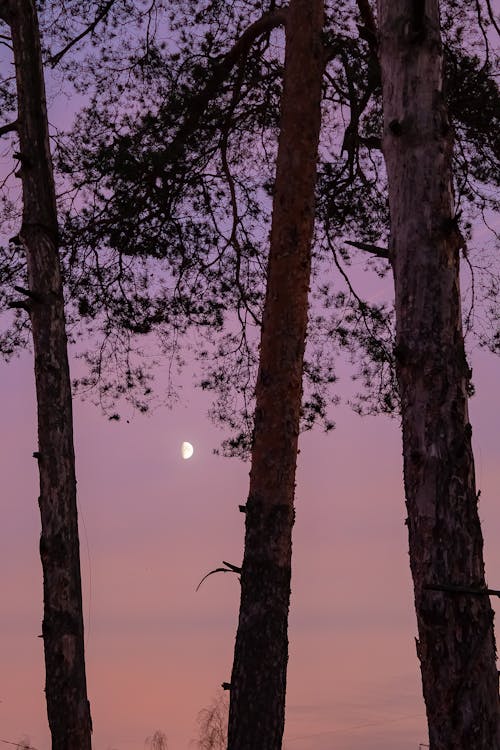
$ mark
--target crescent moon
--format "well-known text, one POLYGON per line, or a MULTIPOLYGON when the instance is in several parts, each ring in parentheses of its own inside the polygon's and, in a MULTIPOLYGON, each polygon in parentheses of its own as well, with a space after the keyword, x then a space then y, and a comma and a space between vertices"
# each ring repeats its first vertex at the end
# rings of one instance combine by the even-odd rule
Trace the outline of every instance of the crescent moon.
POLYGON ((187 460, 191 458, 194 452, 194 448, 192 444, 186 441, 184 441, 181 446, 181 453, 183 460, 187 460))

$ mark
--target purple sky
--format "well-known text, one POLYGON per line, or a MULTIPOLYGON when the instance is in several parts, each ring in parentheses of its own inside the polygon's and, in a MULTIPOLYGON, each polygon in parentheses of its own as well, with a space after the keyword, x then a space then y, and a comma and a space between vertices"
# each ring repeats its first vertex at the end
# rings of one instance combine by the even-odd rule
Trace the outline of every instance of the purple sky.
MULTIPOLYGON (((88 686, 94 725, 94 750, 141 750, 146 737, 161 728, 168 736, 169 750, 186 750, 196 735, 196 714, 211 702, 221 682, 229 680, 239 601, 237 576, 222 574, 210 577, 196 594, 194 589, 202 576, 224 559, 239 565, 242 555, 244 516, 237 511, 248 491, 248 465, 211 454, 223 436, 207 420, 208 397, 191 387, 190 373, 185 373, 181 403, 172 410, 160 409, 152 415, 111 424, 89 403, 75 402, 75 434, 86 628, 88 686), (193 442, 196 454, 187 462, 180 458, 181 441, 193 442)), ((414 640, 416 633, 407 550, 399 422, 380 417, 362 419, 343 406, 331 412, 338 428, 327 436, 317 430, 300 438, 290 624, 290 655, 285 750, 416 750, 427 738, 414 640)), ((16 741, 26 736, 37 750, 50 750, 43 691, 42 598, 37 497, 36 428, 32 360, 28 353, 8 366, 0 364, 0 519, 0 592, 2 605, 0 649, 0 741, 16 741)), ((475 349, 471 357, 477 394, 470 403, 488 582, 500 589, 500 465, 498 461, 499 388, 497 359, 475 349)), ((72 107, 63 97, 51 102, 51 121, 68 118, 72 107)), ((346 367, 338 392, 349 386, 346 367)))
MULTIPOLYGON (((167 733, 170 750, 185 749, 196 735, 196 713, 209 704, 222 681, 229 680, 237 615, 239 587, 236 576, 221 574, 208 579, 197 594, 195 588, 202 575, 225 559, 238 565, 242 556, 243 516, 236 507, 247 498, 248 465, 211 455, 221 436, 206 419, 206 395, 192 389, 186 372, 182 405, 126 422, 110 423, 92 405, 75 402, 75 426, 87 645, 88 683, 93 712, 95 750, 143 748, 145 738, 159 728, 167 733), (187 438, 195 445, 195 456, 187 462, 180 458, 180 443, 187 438)), ((328 436, 318 432, 302 436, 299 460, 291 610, 289 684, 285 748, 291 750, 415 750, 427 740, 414 642, 415 628, 408 563, 398 423, 384 418, 360 418, 343 407, 333 412, 338 428, 328 436)), ((39 637, 42 612, 36 462, 30 457, 36 446, 34 392, 31 360, 29 354, 1 370, 1 476, 0 587, 2 602, 0 740, 17 740, 25 734, 38 750, 50 749, 44 709, 42 643, 39 637)), ((497 360, 475 350, 472 358, 478 395, 470 402, 490 586, 500 587, 500 574, 497 433, 499 405, 497 360)))

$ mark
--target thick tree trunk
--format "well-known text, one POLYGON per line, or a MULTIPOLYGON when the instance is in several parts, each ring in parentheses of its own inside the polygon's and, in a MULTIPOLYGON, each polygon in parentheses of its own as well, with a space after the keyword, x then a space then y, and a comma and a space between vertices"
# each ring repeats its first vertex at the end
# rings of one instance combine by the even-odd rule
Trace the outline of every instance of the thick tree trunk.
POLYGON ((245 554, 242 568, 240 612, 232 675, 228 741, 229 750, 280 750, 283 736, 288 643, 287 634, 291 567, 291 537, 294 518, 294 489, 302 389, 302 367, 306 333, 311 247, 314 223, 314 199, 320 120, 321 83, 323 68, 321 35, 323 24, 323 0, 291 0, 287 21, 284 84, 281 107, 281 123, 274 199, 266 296, 261 337, 260 364, 256 390, 255 424, 249 494, 246 510, 245 554))
POLYGON ((463 242, 454 212, 452 181, 453 138, 443 97, 442 58, 438 0, 379 0, 380 52, 383 88, 384 128, 383 147, 388 172, 392 238, 391 251, 395 282, 397 339, 396 362, 402 405, 404 472, 408 518, 411 568, 413 577, 419 638, 417 648, 420 660, 431 750, 496 750, 500 749, 498 685, 492 611, 488 597, 429 590, 431 585, 458 585, 478 590, 485 587, 482 534, 479 522, 468 409, 469 371, 464 350, 459 283, 459 254, 463 242))
POLYGON ((37 17, 34 0, 16 0, 9 4, 5 17, 11 28, 17 83, 20 174, 23 188, 23 218, 19 238, 26 252, 29 288, 26 297, 30 312, 34 349, 38 423, 41 531, 40 548, 44 579, 44 603, 43 636, 46 670, 46 698, 53 750, 91 750, 91 720, 86 688, 74 453, 73 443, 71 387, 67 353, 63 295, 58 252, 58 233, 55 192, 49 142, 45 94, 37 17))

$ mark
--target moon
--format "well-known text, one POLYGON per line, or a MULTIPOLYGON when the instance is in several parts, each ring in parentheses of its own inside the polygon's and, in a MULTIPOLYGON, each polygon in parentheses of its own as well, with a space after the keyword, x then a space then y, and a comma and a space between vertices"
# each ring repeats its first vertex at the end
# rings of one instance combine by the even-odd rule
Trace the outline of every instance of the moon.
POLYGON ((186 460, 190 459, 193 455, 194 451, 194 447, 193 446, 190 442, 184 441, 181 446, 181 454, 183 459, 186 460))

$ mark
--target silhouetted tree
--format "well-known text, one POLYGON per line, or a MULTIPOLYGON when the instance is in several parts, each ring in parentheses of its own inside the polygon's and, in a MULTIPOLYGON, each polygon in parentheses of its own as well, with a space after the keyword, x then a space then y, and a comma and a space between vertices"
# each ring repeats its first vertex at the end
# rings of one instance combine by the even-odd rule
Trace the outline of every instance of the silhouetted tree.
POLYGON ((229 706, 226 692, 222 692, 215 697, 209 706, 201 711, 198 716, 198 737, 196 741, 196 746, 201 750, 226 750, 227 746, 227 735, 228 713, 229 706))
POLYGON ((167 737, 164 732, 160 730, 156 730, 150 737, 146 738, 145 747, 151 750, 168 750, 168 746, 167 737))
MULTIPOLYGON (((59 153, 59 167, 77 186, 75 206, 84 198, 83 209, 68 214, 63 236, 67 288, 74 301, 73 315, 87 317, 103 335, 97 358, 89 360, 94 371, 84 385, 98 385, 104 398, 148 388, 142 367, 134 368, 129 354, 136 337, 157 331, 168 350, 189 325, 196 324, 215 347, 216 361, 202 384, 220 394, 220 414, 234 429, 244 428, 227 447, 239 453, 249 450, 253 421, 253 370, 257 365, 256 340, 263 316, 263 291, 267 283, 266 234, 274 195, 273 242, 278 188, 275 177, 277 135, 284 137, 279 104, 282 80, 287 74, 282 52, 283 28, 290 34, 290 9, 271 2, 230 4, 188 0, 172 4, 171 17, 164 21, 172 32, 168 48, 147 34, 136 50, 103 51, 88 69, 97 82, 92 102, 79 119, 78 128, 59 153), (118 365, 123 351, 125 380, 102 380, 108 366, 118 365), (234 387, 243 395, 243 410, 234 407, 234 387)), ((371 391, 369 410, 397 411, 391 313, 382 305, 370 305, 358 296, 349 275, 349 262, 362 254, 380 275, 388 268, 388 217, 384 166, 381 151, 382 121, 381 85, 375 21, 368 1, 328 3, 322 36, 324 125, 320 144, 314 246, 315 304, 325 305, 319 314, 313 306, 309 340, 321 344, 318 353, 306 362, 305 372, 314 389, 303 405, 306 425, 327 412, 322 387, 335 380, 330 358, 338 347, 360 357, 359 374, 371 391), (324 279, 333 266, 346 286, 333 289, 324 279)), ((443 26, 446 49, 446 95, 459 142, 455 164, 466 234, 471 214, 496 205, 487 187, 497 183, 498 133, 493 123, 498 97, 488 62, 479 59, 469 4, 455 0, 448 3, 443 26)), ((282 704, 288 599, 287 564, 281 569, 284 598, 276 602, 281 623, 279 657, 269 685, 275 706, 282 704)), ((247 570, 274 561, 253 559, 252 544, 258 557, 263 541, 249 531, 258 527, 259 501, 251 490, 247 511, 247 570)), ((283 511, 282 540, 289 540, 292 522, 290 482, 295 438, 286 441, 286 502, 278 503, 283 511)), ((264 323, 262 353, 265 362, 289 338, 278 335, 272 344, 265 344, 269 324, 264 323)), ((254 460, 266 465, 258 437, 262 412, 256 409, 254 460)), ((279 708, 266 730, 274 747, 281 733, 279 708)), ((258 602, 267 579, 259 577, 243 588, 258 602)), ((234 716, 244 673, 235 663, 234 716)), ((266 393, 267 366, 261 365, 258 399, 266 393)), ((283 562, 289 553, 285 541, 282 549, 262 549, 283 562)), ((295 397, 289 403, 293 415, 285 434, 295 433, 295 397)), ((304 106, 310 91, 302 91, 293 106, 304 106)), ((201 346, 201 361, 210 361, 209 346, 201 346)), ((298 331, 295 366, 302 357, 298 331)), ((251 620, 244 616, 239 624, 242 634, 251 620)), ((242 611, 252 610, 251 600, 242 603, 242 611)), ((264 527, 271 520, 262 512, 264 527)), ((291 296, 291 313, 297 300, 291 296)), ((288 208, 288 197, 279 210, 288 208)))
MULTIPOLYGON (((266 277, 263 226, 269 219, 269 195, 279 195, 272 171, 276 156, 274 141, 282 126, 277 99, 286 65, 270 44, 273 31, 287 24, 288 9, 262 4, 260 16, 242 4, 237 8, 192 2, 182 12, 178 22, 179 50, 165 54, 151 43, 148 56, 137 56, 131 76, 138 89, 125 87, 124 99, 133 115, 116 116, 116 102, 104 85, 82 119, 80 133, 61 158, 61 166, 88 190, 91 185, 93 200, 67 224, 65 240, 75 259, 80 247, 88 260, 98 251, 111 263, 83 276, 78 261, 68 273, 82 314, 99 315, 102 301, 108 303, 104 329, 107 337, 119 325, 133 335, 192 323, 220 330, 233 310, 243 331, 260 326, 266 277), (202 38, 196 65, 190 65, 194 40, 188 25, 193 18, 210 29, 202 38)), ((329 257, 346 282, 347 292, 334 294, 320 283, 318 292, 334 312, 312 322, 325 327, 325 341, 352 349, 359 345, 367 351, 359 372, 369 387, 382 376, 370 408, 386 411, 398 410, 398 395, 391 376, 394 360, 386 309, 365 304, 355 293, 346 268, 352 252, 368 252, 380 273, 390 255, 386 247, 388 229, 383 164, 381 154, 382 108, 375 22, 368 2, 357 3, 359 30, 353 33, 353 5, 329 6, 323 36, 324 53, 323 102, 331 113, 321 144, 315 246, 317 271, 329 257), (334 117, 340 107, 349 114, 344 127, 334 117), (350 251, 337 239, 342 233, 354 239, 350 251)), ((498 139, 487 112, 494 112, 498 98, 488 66, 475 56, 475 41, 462 50, 460 42, 472 31, 470 14, 464 4, 454 2, 445 17, 447 98, 462 148, 454 164, 463 205, 480 209, 493 205, 481 187, 494 183, 498 139), (472 88, 481 93, 480 106, 466 94, 472 88)), ((255 602, 275 600, 283 624, 274 644, 279 654, 270 682, 263 680, 270 658, 249 674, 262 681, 249 686, 250 691, 266 687, 274 696, 251 731, 262 731, 273 744, 279 741, 284 675, 288 597, 285 567, 281 568, 283 600, 271 591, 274 581, 256 569, 269 563, 264 554, 290 551, 263 544, 252 502, 256 493, 251 489, 247 512, 247 533, 243 579, 256 558, 255 576, 248 575, 242 591, 242 607, 232 688, 232 725, 235 738, 241 705, 239 696, 248 658, 237 656, 242 643, 251 643, 252 619, 245 614, 255 602)), ((253 378, 240 375, 256 364, 255 350, 230 332, 220 346, 222 364, 205 382, 226 397, 233 379, 247 382, 252 389, 253 378), (231 371, 224 353, 232 349, 238 352, 239 364, 231 371)), ((278 334, 267 350, 263 340, 261 355, 279 365, 274 354, 287 338, 278 334)), ((293 518, 289 501, 282 503, 286 524, 279 528, 282 540, 289 539, 293 518)), ((258 452, 261 411, 256 405, 254 463, 265 462, 264 451, 258 452)), ((321 382, 326 373, 320 367, 311 369, 312 381, 321 382)), ((246 409, 248 435, 253 424, 251 403, 246 409)), ((260 628, 254 630, 256 642, 270 635, 260 628)), ((238 451, 249 444, 236 439, 231 447, 238 451)), ((313 400, 313 412, 321 413, 323 404, 313 400)), ((292 478, 294 461, 283 463, 292 478)), ((260 378, 257 400, 266 393, 260 378)), ((282 399, 275 396, 271 406, 278 408, 282 399)), ((103 362, 98 359, 95 370, 101 375, 103 362)), ((291 456, 295 448, 285 440, 291 456)))
POLYGON ((42 629, 46 671, 46 700, 53 750, 91 750, 91 722, 85 674, 83 627, 72 415, 71 385, 68 365, 63 293, 58 251, 58 224, 49 139, 44 80, 37 16, 34 0, 3 0, 0 4, 0 17, 10 28, 16 75, 17 116, 11 127, 17 134, 19 146, 19 175, 22 182, 22 224, 15 241, 26 255, 28 289, 16 287, 22 299, 15 304, 29 313, 33 341, 38 420, 38 451, 34 454, 38 461, 40 480, 39 504, 41 517, 40 551, 43 569, 44 613, 42 629))
MULTIPOLYGON (((220 329, 233 310, 244 330, 261 324, 265 275, 262 228, 269 218, 269 195, 279 195, 272 171, 276 156, 273 144, 277 133, 283 133, 278 104, 281 78, 288 73, 281 57, 270 52, 271 33, 285 24, 289 33, 288 9, 262 4, 260 17, 242 5, 224 10, 228 17, 223 24, 215 22, 222 6, 191 2, 179 23, 179 51, 163 56, 160 49, 152 49, 137 81, 141 94, 125 93, 140 113, 116 118, 116 101, 103 102, 101 92, 81 122, 81 133, 63 156, 60 164, 87 188, 92 185, 93 202, 67 224, 67 247, 81 246, 88 258, 99 249, 117 261, 98 273, 98 293, 110 303, 106 332, 118 323, 131 333, 147 332, 182 320, 220 329), (189 31, 189 14, 210 29, 202 38, 196 65, 189 65, 194 40, 189 31), (144 264, 143 283, 136 284, 134 266, 138 262, 144 264), (150 285, 155 260, 161 279, 150 285), (163 278, 174 278, 173 295, 163 278)), ((323 36, 324 54, 323 103, 331 114, 323 133, 320 155, 315 245, 317 270, 329 256, 346 282, 347 292, 332 294, 326 285, 318 289, 334 313, 312 323, 325 326, 325 339, 352 350, 358 344, 367 351, 359 372, 369 387, 382 375, 370 408, 397 411, 399 395, 391 378, 394 362, 387 311, 358 299, 346 269, 353 251, 367 252, 378 265, 394 257, 387 249, 388 221, 381 150, 382 122, 381 81, 377 53, 377 31, 369 3, 359 1, 358 6, 359 33, 353 32, 353 5, 329 5, 323 36), (347 126, 340 126, 334 116, 340 107, 347 113, 347 126), (349 250, 337 239, 342 233, 354 239, 349 250)), ((446 42, 444 99, 449 105, 461 147, 454 163, 467 225, 470 212, 494 206, 483 187, 497 182, 498 137, 490 117, 499 101, 489 67, 477 57, 470 12, 465 3, 448 3, 443 25, 446 42), (479 103, 466 92, 480 92, 479 103)), ((205 383, 226 395, 231 381, 257 362, 251 346, 230 334, 222 345, 221 365, 205 383), (237 350, 240 366, 229 372, 224 352, 237 350)), ((284 688, 282 663, 286 658, 286 599, 275 598, 283 626, 275 642, 281 652, 270 683, 257 683, 271 690, 278 705, 284 688)), ((238 696, 245 672, 238 662, 238 648, 250 629, 244 583, 232 692, 232 717, 241 716, 238 696)), ((259 527, 251 511, 254 494, 251 489, 247 512, 247 532, 243 580, 255 554, 259 565, 265 565, 263 538, 251 530, 259 527)), ((88 275, 76 290, 82 315, 101 309, 88 275)), ((257 401, 266 391, 258 380, 253 460, 266 458, 257 450, 261 413, 257 401)), ((251 732, 261 731, 276 744, 281 726, 266 723, 267 712, 251 732)), ((273 598, 256 566, 253 597, 273 598)), ((285 337, 277 335, 267 351, 264 337, 260 356, 272 360, 285 337)), ((312 378, 321 383, 326 373, 312 367, 312 378)), ((409 51, 417 55, 421 43, 418 32, 409 51)), ((289 538, 293 518, 289 515, 283 537, 289 538)), ((254 674, 263 681, 267 659, 254 674)), ((236 440, 231 447, 240 450, 249 444, 236 440)), ((253 425, 251 406, 243 416, 253 425)), ((281 719, 268 702, 275 721, 281 719)), ((280 397, 271 402, 278 409, 280 397)), ((317 400, 316 413, 324 406, 317 400)), ((102 372, 101 359, 95 370, 102 372)))
POLYGON ((321 116, 320 111, 324 56, 322 37, 324 8, 322 0, 291 0, 287 15, 284 75, 266 290, 262 323, 250 476, 250 486, 245 515, 246 525, 245 546, 241 577, 241 601, 231 682, 228 739, 228 750, 277 750, 281 747, 284 725, 286 678, 288 655, 287 627, 290 592, 292 528, 294 520, 295 475, 302 394, 303 357, 305 348, 313 232, 316 171, 321 116))
MULTIPOLYGON (((91 374, 81 383, 86 390, 95 387, 108 414, 114 413, 114 399, 124 395, 145 409, 151 389, 144 360, 133 356, 143 334, 157 334, 161 350, 174 359, 186 327, 195 324, 202 333, 199 349, 203 387, 216 393, 213 416, 231 427, 234 436, 224 446, 229 453, 248 453, 253 422, 253 390, 257 365, 257 348, 265 282, 265 226, 269 225, 281 87, 284 10, 273 3, 214 4, 194 0, 172 4, 172 19, 165 14, 159 26, 169 28, 170 47, 150 37, 115 52, 108 46, 90 66, 83 81, 98 80, 92 101, 78 119, 77 130, 60 146, 58 164, 76 186, 75 200, 64 229, 65 273, 72 317, 87 317, 99 343, 88 358, 91 374)), ((324 40, 326 50, 322 100, 326 117, 320 147, 311 322, 306 355, 303 427, 310 427, 318 417, 328 427, 327 407, 334 399, 335 357, 340 349, 349 352, 356 363, 356 375, 366 386, 356 406, 362 411, 397 411, 390 305, 371 304, 357 293, 349 264, 363 264, 382 276, 388 269, 388 218, 384 163, 381 152, 380 72, 370 30, 369 3, 327 3, 324 40)), ((498 138, 495 115, 500 102, 488 60, 481 57, 481 40, 474 30, 474 8, 455 0, 444 15, 446 93, 459 143, 454 162, 464 234, 468 234, 473 218, 498 206, 492 186, 498 184, 498 138)), ((477 308, 484 296, 494 319, 497 274, 491 258, 469 246, 467 262, 475 278, 474 300, 477 308)), ((484 326, 467 304, 466 327, 474 327, 481 340, 495 349, 495 326, 484 326)))
POLYGON ((471 373, 466 358, 462 328, 460 284, 460 253, 466 250, 454 204, 453 153, 453 129, 449 119, 443 87, 443 49, 441 40, 439 2, 416 3, 409 0, 378 0, 379 32, 384 114, 383 149, 387 166, 391 223, 390 251, 395 285, 396 344, 395 357, 401 402, 405 487, 408 516, 410 552, 419 638, 417 642, 432 750, 467 748, 474 750, 498 750, 500 746, 500 708, 492 610, 488 596, 477 595, 485 587, 482 537, 479 517, 468 407, 471 373), (471 593, 452 593, 453 586, 470 587, 471 593), (437 585, 451 590, 431 590, 437 585))

